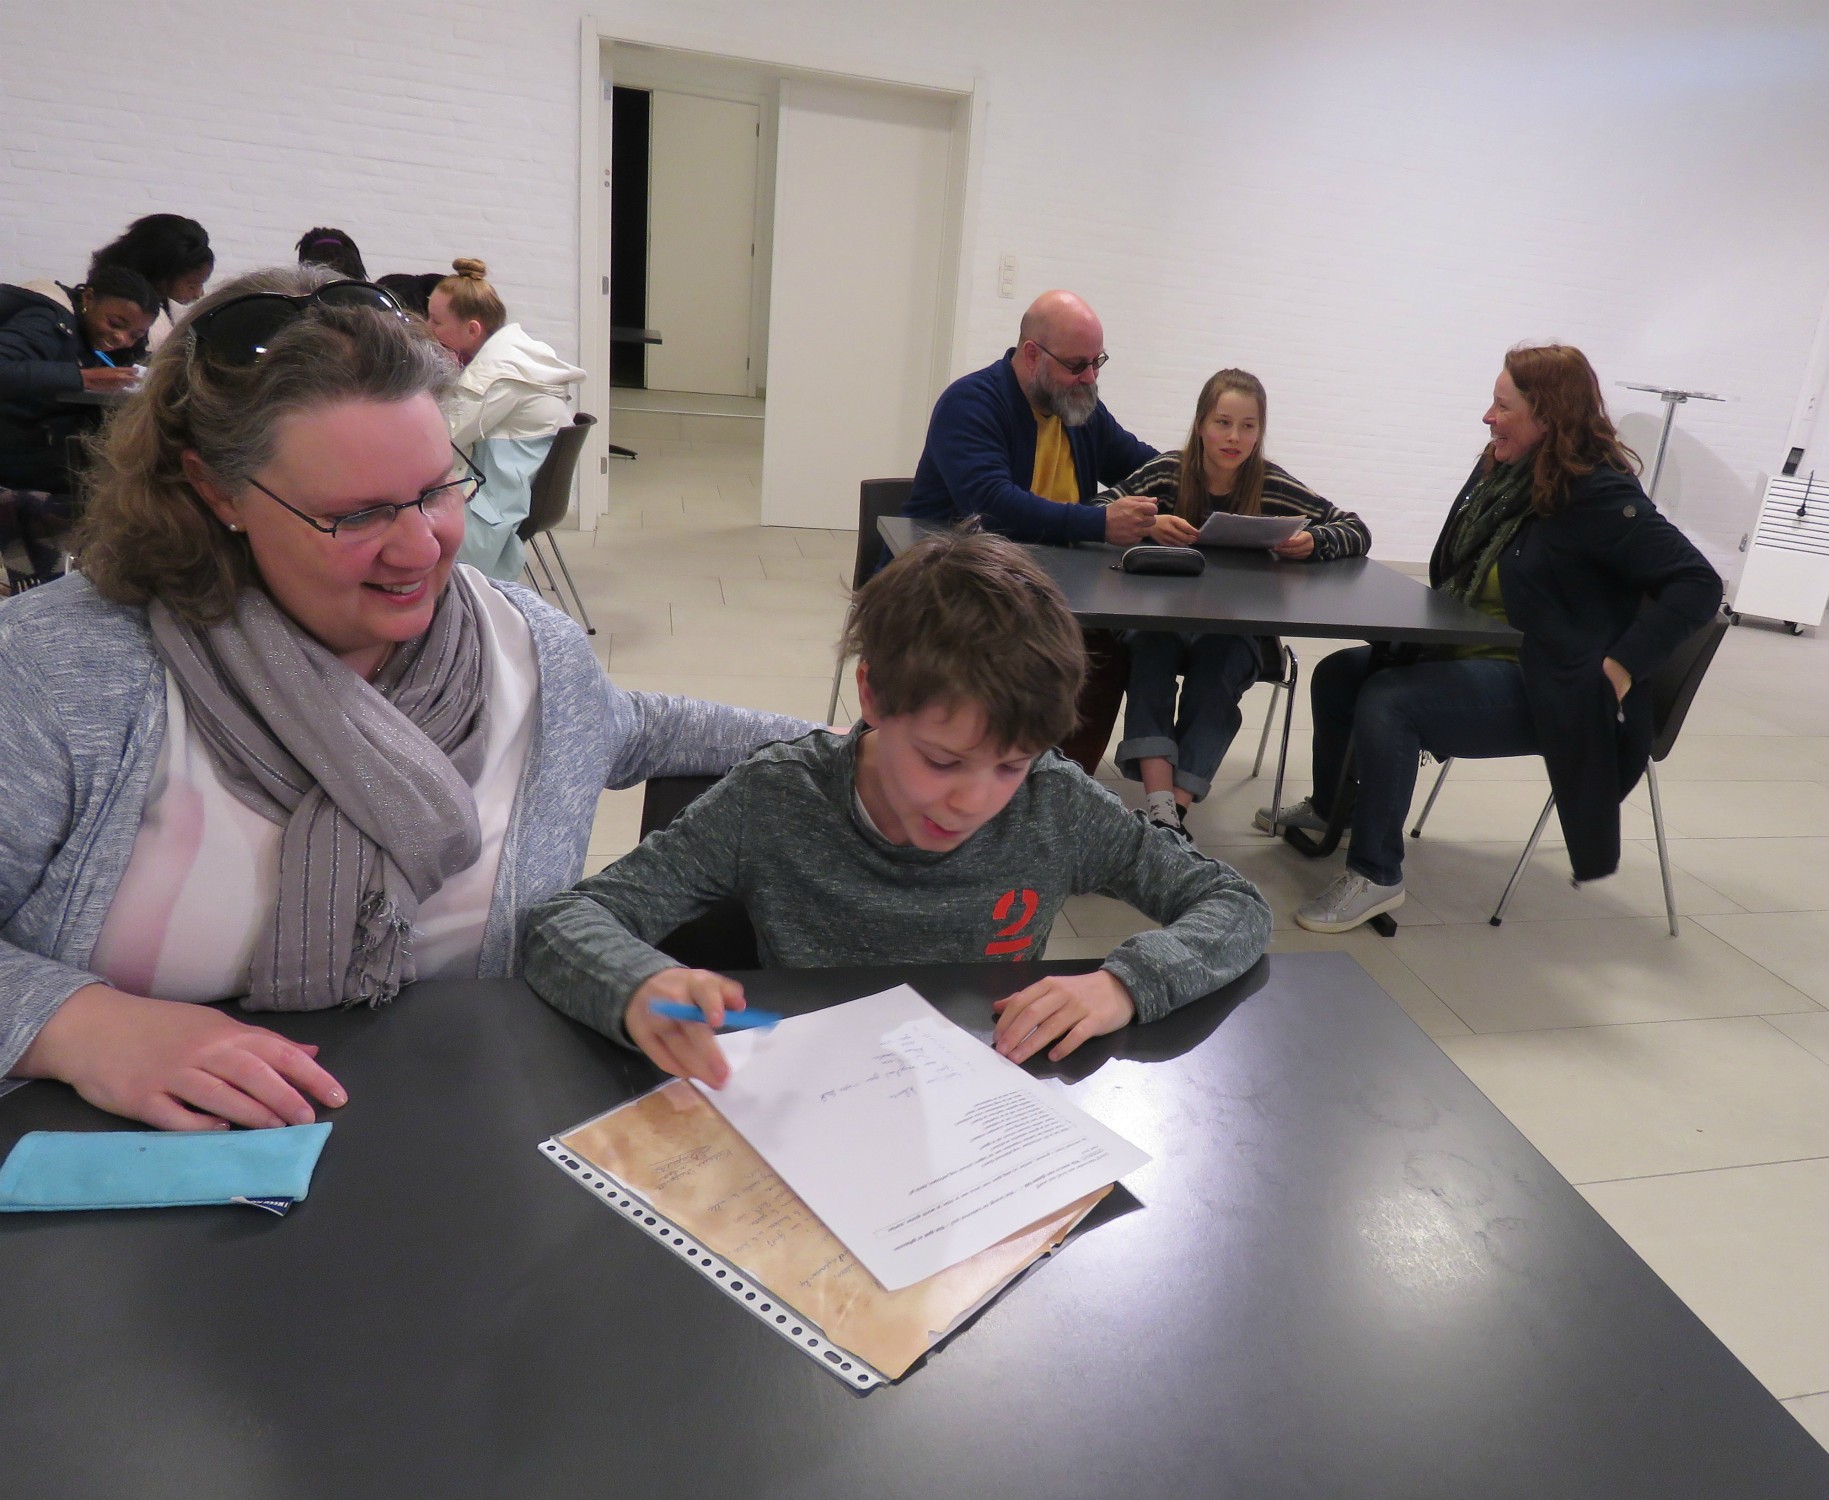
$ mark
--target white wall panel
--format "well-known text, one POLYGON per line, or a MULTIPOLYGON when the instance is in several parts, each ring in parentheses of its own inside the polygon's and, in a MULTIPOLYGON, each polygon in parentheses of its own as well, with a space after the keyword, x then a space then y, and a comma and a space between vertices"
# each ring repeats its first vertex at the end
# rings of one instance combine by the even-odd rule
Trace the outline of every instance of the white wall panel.
MULTIPOLYGON (((1566 337, 1594 356, 1632 442, 1654 444, 1657 402, 1613 390, 1615 379, 1720 391, 1735 401, 1680 414, 1666 481, 1677 516, 1724 564, 1784 453, 1829 280, 1829 8, 1819 0, 1543 0, 1528 7, 1422 0, 1371 7, 1340 0, 1271 7, 1235 1, 938 1, 899 10, 820 0, 747 7, 733 0, 597 0, 603 35, 866 75, 979 82, 983 124, 957 369, 981 364, 1010 344, 1022 302, 1050 284, 1081 290, 1103 314, 1114 358, 1103 384, 1125 424, 1160 444, 1179 441, 1201 377, 1223 363, 1254 367, 1270 384, 1270 452, 1304 479, 1368 516, 1381 557, 1420 559, 1483 437, 1478 420, 1503 348, 1522 338, 1566 337), (1006 251, 1020 262, 1015 299, 996 296, 996 263, 1006 251)), ((304 227, 327 221, 352 229, 376 270, 435 269, 459 253, 486 257, 516 316, 567 354, 576 348, 578 4, 554 0, 333 0, 305 12, 279 2, 88 0, 78 8, 6 5, 0 18, 0 275, 72 274, 90 249, 138 213, 169 208, 204 219, 231 270, 283 257, 304 227)))
POLYGON ((952 110, 936 100, 869 87, 791 80, 783 82, 779 119, 770 344, 770 380, 762 479, 762 523, 837 528, 856 525, 859 479, 912 472, 930 410, 952 110))

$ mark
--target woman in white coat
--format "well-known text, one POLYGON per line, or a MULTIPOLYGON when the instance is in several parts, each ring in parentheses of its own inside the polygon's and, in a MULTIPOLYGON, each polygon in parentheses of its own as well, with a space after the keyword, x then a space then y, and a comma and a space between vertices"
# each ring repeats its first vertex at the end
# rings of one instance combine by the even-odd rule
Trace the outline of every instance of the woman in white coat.
POLYGON ((465 542, 458 560, 503 581, 520 577, 524 552, 517 530, 528 515, 532 481, 557 431, 571 423, 572 388, 584 380, 586 372, 560 359, 550 346, 529 336, 517 323, 509 323, 502 299, 486 279, 487 266, 480 260, 460 258, 429 296, 428 325, 433 334, 464 368, 444 406, 455 444, 471 458, 485 477, 482 488, 468 505, 465 542))

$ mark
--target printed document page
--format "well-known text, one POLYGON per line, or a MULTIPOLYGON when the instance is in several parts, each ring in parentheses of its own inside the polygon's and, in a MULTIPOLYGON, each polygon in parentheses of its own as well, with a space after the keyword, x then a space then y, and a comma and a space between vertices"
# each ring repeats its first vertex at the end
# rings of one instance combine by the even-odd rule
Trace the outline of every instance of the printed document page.
POLYGON ((1195 546, 1229 547, 1253 549, 1267 549, 1291 537, 1307 524, 1305 518, 1264 515, 1242 515, 1216 510, 1209 515, 1195 540, 1195 546))
POLYGON ((704 1094, 877 1280, 893 1292, 942 1271, 1146 1164, 1149 1156, 1087 1115, 1068 1099, 941 1016, 907 984, 876 995, 784 1021, 770 1030, 721 1037, 732 1071, 727 1086, 704 1094))

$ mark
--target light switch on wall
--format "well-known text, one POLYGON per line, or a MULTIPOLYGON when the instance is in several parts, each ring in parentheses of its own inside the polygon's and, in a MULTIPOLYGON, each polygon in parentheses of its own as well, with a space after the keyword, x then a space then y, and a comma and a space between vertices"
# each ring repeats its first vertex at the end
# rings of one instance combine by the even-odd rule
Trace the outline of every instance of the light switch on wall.
POLYGON ((1012 255, 1005 253, 1000 258, 998 268, 998 297, 1003 298, 1013 298, 1015 294, 1015 283, 1017 271, 1016 258, 1012 255))

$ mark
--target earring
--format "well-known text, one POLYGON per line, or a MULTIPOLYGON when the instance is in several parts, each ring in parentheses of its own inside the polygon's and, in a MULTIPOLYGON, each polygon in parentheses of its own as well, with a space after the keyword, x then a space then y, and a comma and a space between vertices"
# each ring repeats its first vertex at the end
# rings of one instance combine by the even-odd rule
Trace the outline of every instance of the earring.
POLYGON ((239 533, 240 529, 238 525, 230 523, 227 528, 232 533, 239 533))

